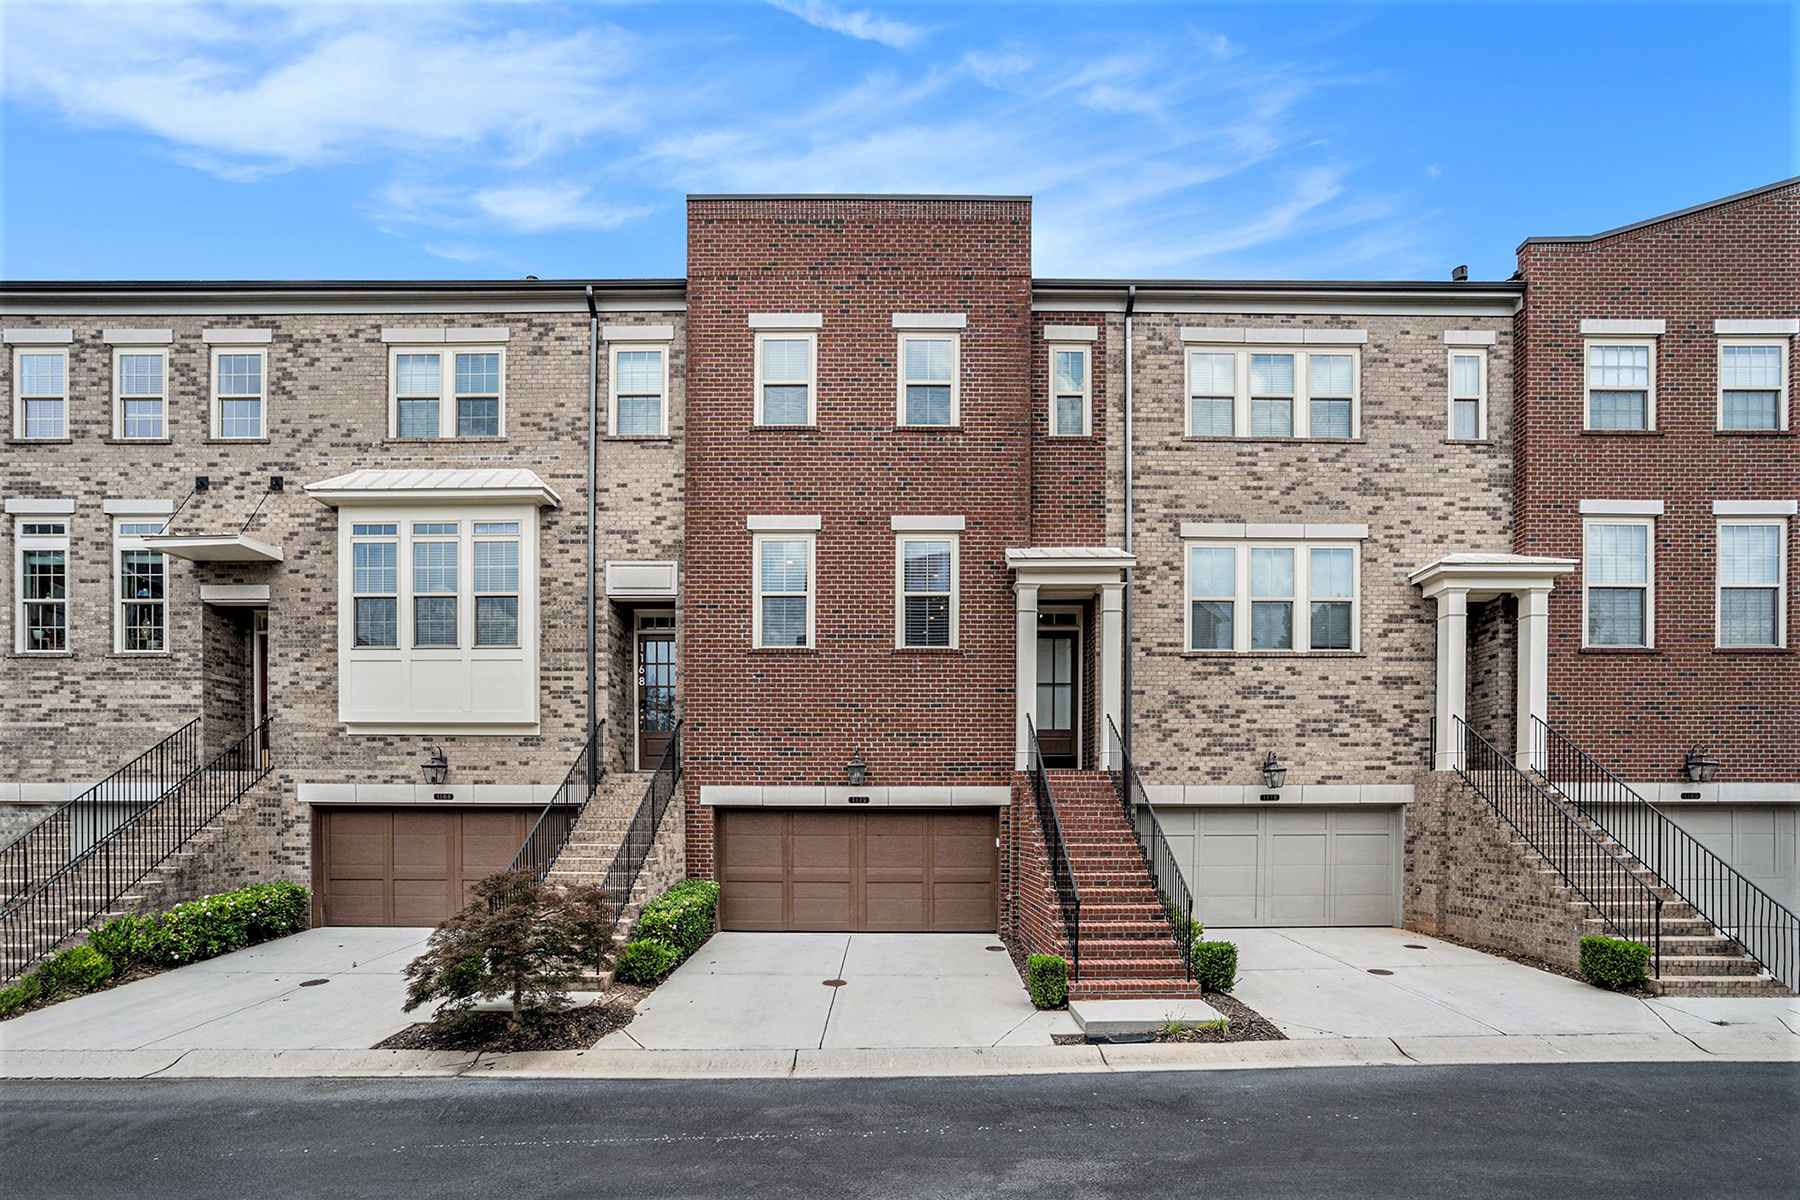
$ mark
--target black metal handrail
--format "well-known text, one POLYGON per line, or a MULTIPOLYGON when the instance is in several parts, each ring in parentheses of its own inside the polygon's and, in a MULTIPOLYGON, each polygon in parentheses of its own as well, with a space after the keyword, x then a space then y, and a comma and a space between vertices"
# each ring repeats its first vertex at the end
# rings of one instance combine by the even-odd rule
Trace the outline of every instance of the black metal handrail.
POLYGON ((195 718, 75 797, 56 806, 32 828, 0 850, 0 912, 46 882, 53 873, 97 840, 112 826, 128 820, 185 781, 204 764, 201 718, 195 718))
POLYGON ((267 737, 272 720, 266 719, 201 767, 65 863, 39 885, 0 912, 0 980, 24 973, 38 959, 106 913, 146 877, 266 776, 271 768, 267 737))
POLYGON ((1736 941, 1775 978, 1800 992, 1800 918, 1716 855, 1603 764, 1541 718, 1533 716, 1533 769, 1552 787, 1655 875, 1663 886, 1689 904, 1722 935, 1736 941))
POLYGON ((678 720, 671 732, 670 739, 646 787, 644 798, 640 803, 599 886, 611 909, 614 921, 621 919, 642 868, 652 849, 663 817, 674 797, 683 772, 681 749, 683 721, 678 720))
POLYGON ((1112 766, 1108 769, 1128 825, 1132 829, 1169 923, 1188 981, 1193 979, 1193 901, 1191 892, 1154 808, 1137 774, 1115 724, 1108 715, 1109 750, 1112 766))
POLYGON ((542 882, 567 842, 605 772, 604 764, 596 758, 605 721, 595 725, 562 783, 546 803, 506 870, 527 869, 532 870, 534 881, 542 882))
POLYGON ((1650 944, 1654 975, 1661 976, 1663 894, 1637 873, 1623 856, 1558 800, 1542 783, 1519 767, 1460 718, 1453 718, 1456 740, 1455 771, 1529 845, 1556 870, 1570 889, 1592 908, 1618 937, 1650 944))
POLYGON ((1081 895, 1077 886, 1034 724, 1026 717, 1029 742, 1028 773, 1046 845, 1052 885, 1056 893, 1070 947, 1069 981, 1079 978, 1081 895))

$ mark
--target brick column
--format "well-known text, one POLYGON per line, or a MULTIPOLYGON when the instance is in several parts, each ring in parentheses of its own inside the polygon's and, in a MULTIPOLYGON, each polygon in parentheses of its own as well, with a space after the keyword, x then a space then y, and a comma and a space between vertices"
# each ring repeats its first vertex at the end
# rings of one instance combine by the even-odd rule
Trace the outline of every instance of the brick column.
POLYGON ((1458 742, 1457 723, 1466 719, 1467 691, 1467 626, 1468 588, 1446 588, 1437 593, 1436 731, 1435 766, 1438 770, 1453 770, 1458 742))

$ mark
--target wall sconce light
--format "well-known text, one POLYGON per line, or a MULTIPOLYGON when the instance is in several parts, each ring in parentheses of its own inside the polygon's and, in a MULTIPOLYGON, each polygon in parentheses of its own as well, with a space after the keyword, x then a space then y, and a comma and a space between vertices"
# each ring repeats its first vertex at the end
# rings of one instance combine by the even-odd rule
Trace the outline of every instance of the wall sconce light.
POLYGON ((847 764, 846 769, 848 783, 851 788, 860 788, 864 786, 867 778, 868 768, 858 749, 847 764))
POLYGON ((1708 756, 1707 747, 1697 744, 1685 755, 1683 767, 1684 773, 1690 782, 1704 784, 1712 781, 1720 764, 1717 760, 1708 756))
POLYGON ((1268 788, 1277 790, 1283 787, 1288 769, 1286 765, 1279 762, 1275 751, 1271 750, 1267 754, 1262 764, 1261 769, 1264 781, 1268 788))
POLYGON ((446 781, 448 769, 448 760, 441 748, 434 745, 431 749, 431 753, 422 768, 426 782, 430 785, 441 785, 446 781))

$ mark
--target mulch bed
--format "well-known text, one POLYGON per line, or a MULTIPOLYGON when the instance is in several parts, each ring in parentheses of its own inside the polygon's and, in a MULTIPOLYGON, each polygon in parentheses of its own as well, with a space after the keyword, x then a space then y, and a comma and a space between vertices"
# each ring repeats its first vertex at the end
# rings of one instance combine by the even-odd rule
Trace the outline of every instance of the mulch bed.
POLYGON ((417 1023, 376 1044, 375 1049, 394 1049, 499 1052, 590 1049, 604 1036, 628 1025, 635 1015, 635 1003, 650 990, 620 985, 598 1002, 564 1011, 544 1020, 514 1027, 509 1012, 480 1012, 441 1026, 433 1022, 417 1023))
MULTIPOLYGON (((1266 1018, 1233 997, 1222 993, 1206 993, 1203 1000, 1229 1021, 1227 1029, 1205 1028, 1192 1028, 1173 1033, 1156 1032, 1151 1039, 1159 1043, 1228 1043, 1288 1040, 1287 1036, 1266 1018)), ((1088 1043, 1084 1034, 1053 1034, 1053 1042, 1058 1045, 1081 1045, 1088 1043)))
MULTIPOLYGON (((1437 933, 1429 936, 1437 940, 1460 946, 1505 959, 1545 972, 1561 976, 1594 987, 1599 987, 1576 969, 1526 954, 1501 949, 1493 946, 1471 942, 1452 935, 1437 933)), ((1615 990, 1618 994, 1640 999, 1654 999, 1657 994, 1647 988, 1601 990, 1615 990)))

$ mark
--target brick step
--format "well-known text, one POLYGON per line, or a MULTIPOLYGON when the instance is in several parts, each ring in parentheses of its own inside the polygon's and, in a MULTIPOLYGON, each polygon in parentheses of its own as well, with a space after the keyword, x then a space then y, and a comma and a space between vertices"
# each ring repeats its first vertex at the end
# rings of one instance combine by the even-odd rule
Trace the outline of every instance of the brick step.
MULTIPOLYGON (((1720 936, 1709 921, 1696 917, 1665 918, 1661 925, 1664 941, 1672 937, 1715 937, 1720 936)), ((1588 933, 1612 934, 1612 927, 1604 918, 1589 915, 1582 918, 1582 922, 1588 933)), ((1621 926, 1635 937, 1654 938, 1654 926, 1639 926, 1633 922, 1620 922, 1621 926)), ((1591 913, 1587 904, 1571 906, 1591 913)))
POLYGON ((1664 977, 1719 976, 1739 976, 1764 974, 1762 964, 1745 955, 1723 956, 1671 955, 1665 952, 1661 960, 1661 972, 1664 977))
POLYGON ((1649 980, 1649 989, 1662 996, 1681 997, 1773 998, 1789 997, 1795 993, 1768 975, 1749 976, 1729 975, 1725 976, 1680 976, 1649 980))
POLYGON ((1078 969, 1080 980, 1091 983, 1132 981, 1145 982, 1186 982, 1186 972, 1180 959, 1153 960, 1137 959, 1091 959, 1085 952, 1080 960, 1078 969))

